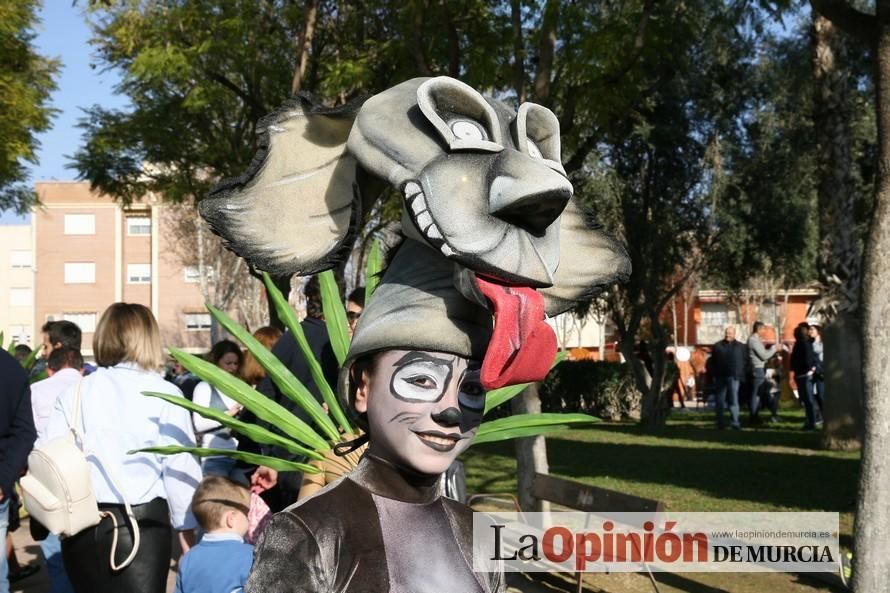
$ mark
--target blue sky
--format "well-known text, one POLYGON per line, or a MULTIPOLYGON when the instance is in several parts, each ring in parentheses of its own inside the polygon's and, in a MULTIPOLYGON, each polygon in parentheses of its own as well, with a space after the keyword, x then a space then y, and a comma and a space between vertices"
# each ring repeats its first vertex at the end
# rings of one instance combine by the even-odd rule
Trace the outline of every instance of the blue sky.
MULTIPOLYGON (((127 99, 113 94, 113 87, 118 78, 116 74, 89 67, 93 57, 93 50, 89 43, 90 31, 83 14, 83 3, 73 6, 71 0, 44 0, 44 6, 40 14, 41 23, 37 27, 36 47, 41 54, 57 58, 62 62, 57 91, 52 95, 52 105, 60 111, 53 121, 53 129, 40 135, 39 164, 30 166, 31 181, 48 180, 73 180, 76 172, 65 167, 69 160, 65 157, 74 153, 80 142, 80 130, 75 126, 82 115, 81 108, 97 104, 109 107, 124 107, 127 99)), ((0 224, 26 223, 28 217, 18 217, 10 212, 2 212, 0 216, 0 224)))

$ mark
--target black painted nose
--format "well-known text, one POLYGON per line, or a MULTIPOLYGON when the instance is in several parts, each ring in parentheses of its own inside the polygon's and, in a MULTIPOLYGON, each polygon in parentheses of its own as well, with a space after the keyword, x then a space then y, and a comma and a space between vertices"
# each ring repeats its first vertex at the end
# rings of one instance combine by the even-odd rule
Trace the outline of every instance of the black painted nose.
POLYGON ((461 419, 461 411, 455 407, 450 407, 442 411, 431 415, 433 421, 442 426, 451 427, 459 426, 461 419))

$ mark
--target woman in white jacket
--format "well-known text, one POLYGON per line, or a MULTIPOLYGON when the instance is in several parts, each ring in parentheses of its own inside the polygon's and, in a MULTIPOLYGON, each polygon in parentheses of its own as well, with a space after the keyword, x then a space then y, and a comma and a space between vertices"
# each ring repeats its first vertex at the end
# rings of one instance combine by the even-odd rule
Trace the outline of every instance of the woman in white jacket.
POLYGON ((93 350, 99 369, 58 397, 47 427, 46 440, 65 434, 74 417, 73 406, 79 388, 81 413, 78 427, 83 437, 83 448, 90 464, 92 486, 101 510, 114 514, 118 526, 107 516, 96 526, 62 540, 62 551, 66 569, 76 592, 164 593, 171 557, 171 528, 178 530, 184 549, 191 540, 195 521, 189 509, 192 495, 202 476, 198 460, 190 453, 167 456, 149 453, 127 453, 140 448, 170 445, 195 446, 195 439, 190 416, 187 410, 142 394, 145 390, 181 396, 181 390, 161 377, 163 356, 157 322, 148 308, 138 304, 115 303, 105 311, 94 333, 93 350), (112 570, 109 559, 115 532, 118 540, 114 561, 119 564, 128 557, 133 547, 133 529, 124 507, 125 499, 131 506, 139 527, 141 542, 133 562, 121 570, 112 570))
MULTIPOLYGON (((199 446, 206 449, 227 450, 237 450, 238 441, 230 430, 215 421, 193 412, 192 418, 199 446)), ((208 383, 203 381, 195 387, 193 394, 193 402, 201 406, 213 408, 232 416, 238 415, 242 408, 237 402, 208 383)), ((243 364, 243 353, 237 344, 229 340, 221 340, 214 345, 206 357, 208 361, 229 373, 237 376, 243 364)), ((202 464, 204 475, 219 475, 246 483, 243 473, 236 468, 236 459, 222 456, 204 457, 202 464)))

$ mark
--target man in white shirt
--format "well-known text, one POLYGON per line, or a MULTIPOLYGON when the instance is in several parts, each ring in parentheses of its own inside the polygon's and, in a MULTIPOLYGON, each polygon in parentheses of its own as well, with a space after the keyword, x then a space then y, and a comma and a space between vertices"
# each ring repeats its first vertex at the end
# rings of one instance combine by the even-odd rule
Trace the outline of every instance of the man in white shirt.
POLYGON ((66 346, 58 346, 49 354, 47 365, 47 371, 49 378, 31 384, 31 399, 35 426, 37 430, 38 438, 44 439, 46 424, 55 404, 56 399, 70 387, 75 384, 81 379, 83 371, 83 357, 77 349, 66 346))
MULTIPOLYGON (((47 424, 58 397, 72 386, 81 380, 83 369, 83 358, 79 350, 68 346, 58 345, 48 354, 47 371, 49 378, 31 384, 31 400, 35 426, 39 440, 44 438, 47 424)), ((39 543, 46 562, 51 584, 50 593, 73 593, 73 588, 65 571, 61 551, 61 543, 58 536, 50 533, 39 543)))

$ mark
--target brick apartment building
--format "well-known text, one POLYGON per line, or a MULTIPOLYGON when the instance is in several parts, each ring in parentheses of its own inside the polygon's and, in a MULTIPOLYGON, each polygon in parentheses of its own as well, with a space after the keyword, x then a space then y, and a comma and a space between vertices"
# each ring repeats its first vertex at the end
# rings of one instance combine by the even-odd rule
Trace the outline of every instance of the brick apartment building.
POLYGON ((32 341, 40 341, 40 326, 48 320, 66 319, 77 323, 84 332, 83 348, 86 355, 91 355, 93 333, 99 318, 110 304, 120 301, 140 303, 150 308, 158 320, 165 346, 176 346, 198 351, 209 349, 210 315, 204 310, 196 266, 186 265, 173 247, 174 235, 168 225, 169 218, 162 216, 165 206, 154 200, 122 207, 107 197, 93 193, 86 182, 53 181, 37 183, 36 188, 42 206, 33 212, 31 226, 33 238, 33 306, 32 341))
POLYGON ((31 227, 27 225, 0 225, 0 264, 2 271, 2 290, 0 290, 0 331, 4 333, 3 346, 8 345, 11 340, 17 343, 32 344, 34 311, 33 307, 34 297, 34 283, 32 237, 31 227))

